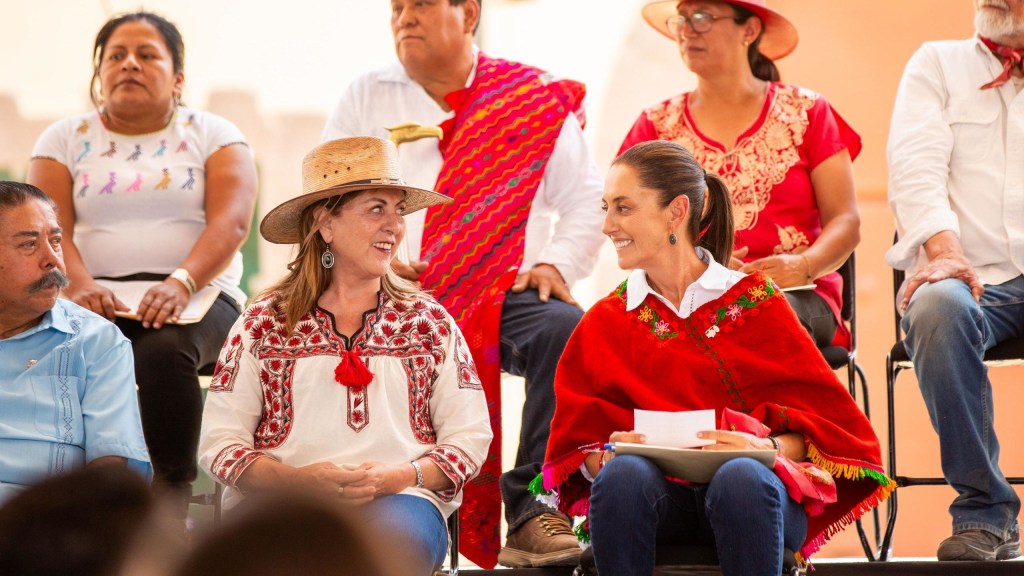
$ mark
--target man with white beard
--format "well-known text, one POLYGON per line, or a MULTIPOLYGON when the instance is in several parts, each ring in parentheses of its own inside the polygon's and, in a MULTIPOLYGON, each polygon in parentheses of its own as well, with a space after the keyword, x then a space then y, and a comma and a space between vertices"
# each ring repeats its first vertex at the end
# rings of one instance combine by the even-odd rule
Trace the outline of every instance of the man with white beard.
POLYGON ((907 64, 894 108, 888 145, 890 203, 896 217, 899 240, 886 255, 890 266, 908 271, 899 303, 906 343, 933 426, 939 435, 944 478, 959 493, 949 508, 953 534, 938 546, 938 560, 1003 560, 1020 556, 1018 527, 1019 499, 999 468, 990 380, 983 362, 986 350, 1024 332, 1024 104, 1022 61, 1024 57, 1024 0, 974 0, 976 36, 968 40, 931 42, 922 46, 907 64))

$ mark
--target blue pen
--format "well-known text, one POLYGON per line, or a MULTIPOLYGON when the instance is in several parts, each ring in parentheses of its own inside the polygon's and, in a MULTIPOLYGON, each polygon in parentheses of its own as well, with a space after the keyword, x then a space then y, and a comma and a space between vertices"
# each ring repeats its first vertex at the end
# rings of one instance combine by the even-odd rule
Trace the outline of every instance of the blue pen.
POLYGON ((606 450, 610 451, 614 453, 615 451, 615 444, 613 443, 608 443, 604 445, 603 449, 606 450))

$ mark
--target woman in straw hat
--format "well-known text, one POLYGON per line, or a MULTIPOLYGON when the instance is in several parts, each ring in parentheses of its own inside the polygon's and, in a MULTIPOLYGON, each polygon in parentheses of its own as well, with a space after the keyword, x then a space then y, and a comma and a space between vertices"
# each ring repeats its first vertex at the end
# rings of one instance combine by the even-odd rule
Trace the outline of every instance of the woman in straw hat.
POLYGON ((390 141, 366 137, 327 141, 310 152, 303 162, 303 194, 274 208, 261 222, 260 233, 269 242, 298 245, 298 253, 282 280, 256 298, 234 326, 221 353, 204 412, 199 462, 226 486, 224 505, 230 508, 243 493, 285 486, 300 486, 334 495, 344 503, 365 504, 374 529, 398 536, 395 551, 428 574, 444 560, 447 538, 445 519, 459 507, 463 485, 476 475, 492 437, 484 396, 465 342, 453 319, 436 301, 393 273, 391 263, 404 235, 404 214, 450 200, 443 195, 405 185, 399 173, 397 151, 390 141))
POLYGON ((851 165, 861 148, 860 138, 820 95, 801 87, 781 83, 773 61, 789 54, 797 44, 797 31, 785 17, 767 7, 764 0, 670 1, 647 3, 642 12, 646 21, 659 32, 676 41, 685 65, 697 76, 697 88, 644 110, 624 140, 620 152, 641 141, 660 139, 676 142, 686 147, 707 170, 723 177, 732 194, 735 225, 735 249, 730 267, 748 273, 761 269, 783 288, 808 287, 785 294, 818 347, 849 344, 849 333, 840 319, 842 281, 837 271, 859 242, 859 218, 856 205, 851 165))

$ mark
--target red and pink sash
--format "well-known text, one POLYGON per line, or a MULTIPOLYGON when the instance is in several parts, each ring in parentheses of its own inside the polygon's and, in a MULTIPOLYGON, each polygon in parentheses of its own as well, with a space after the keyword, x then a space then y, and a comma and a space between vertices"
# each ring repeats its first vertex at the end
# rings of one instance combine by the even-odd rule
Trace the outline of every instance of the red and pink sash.
POLYGON ((441 125, 445 134, 440 144, 444 162, 434 189, 455 199, 449 204, 431 207, 427 212, 421 259, 431 264, 419 280, 454 317, 470 346, 487 399, 494 436, 488 456, 475 480, 466 486, 461 515, 460 551, 477 565, 487 568, 495 566, 500 543, 499 528, 500 523, 501 425, 499 329, 502 303, 522 264, 527 217, 566 116, 579 110, 585 91, 581 84, 571 81, 548 82, 543 71, 517 63, 492 58, 479 54, 476 78, 469 88, 451 93, 446 98, 456 115, 441 125))

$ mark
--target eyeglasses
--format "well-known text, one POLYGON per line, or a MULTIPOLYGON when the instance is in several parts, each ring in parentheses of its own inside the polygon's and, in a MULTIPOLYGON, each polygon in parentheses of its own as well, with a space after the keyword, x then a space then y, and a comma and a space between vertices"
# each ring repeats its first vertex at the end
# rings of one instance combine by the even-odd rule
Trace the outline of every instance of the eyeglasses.
POLYGON ((710 31, 715 21, 722 19, 736 19, 732 16, 718 16, 703 12, 696 12, 688 16, 682 14, 671 17, 666 20, 666 25, 668 30, 676 40, 682 37, 684 30, 684 25, 688 24, 693 32, 698 34, 702 34, 710 31))

